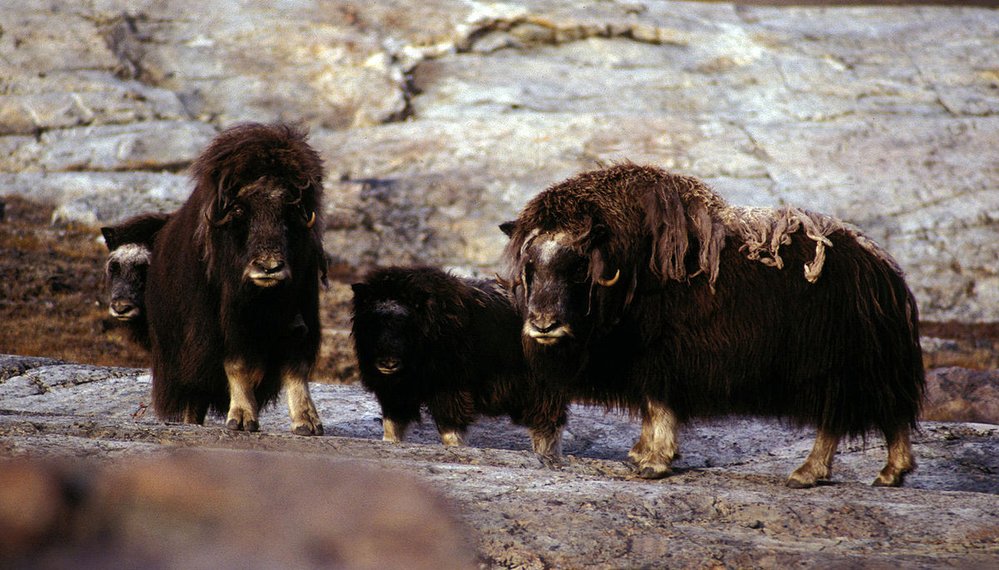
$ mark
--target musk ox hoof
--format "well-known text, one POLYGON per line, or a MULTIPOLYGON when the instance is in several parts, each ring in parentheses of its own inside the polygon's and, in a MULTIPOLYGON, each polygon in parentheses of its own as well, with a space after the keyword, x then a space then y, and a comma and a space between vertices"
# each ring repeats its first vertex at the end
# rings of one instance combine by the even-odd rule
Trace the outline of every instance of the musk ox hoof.
POLYGON ((304 436, 320 436, 324 434, 324 429, 322 423, 307 423, 305 424, 296 425, 292 427, 292 434, 304 436))
POLYGON ((259 422, 256 420, 247 420, 241 421, 234 418, 228 420, 226 424, 227 429, 235 431, 240 431, 255 432, 259 431, 259 422))
POLYGON ((665 478, 672 474, 672 470, 668 467, 650 466, 644 466, 646 467, 641 467, 636 470, 636 476, 643 479, 653 480, 665 478))
POLYGON ((896 475, 886 474, 882 473, 872 482, 872 486, 879 487, 899 487, 903 485, 905 476, 904 472, 896 475))
POLYGON ((561 469, 565 464, 564 459, 560 456, 554 455, 536 454, 536 456, 542 465, 546 468, 556 470, 561 469))
POLYGON ((816 481, 809 481, 797 479, 793 477, 790 477, 785 484, 788 488, 797 489, 803 489, 812 488, 816 486, 816 481))

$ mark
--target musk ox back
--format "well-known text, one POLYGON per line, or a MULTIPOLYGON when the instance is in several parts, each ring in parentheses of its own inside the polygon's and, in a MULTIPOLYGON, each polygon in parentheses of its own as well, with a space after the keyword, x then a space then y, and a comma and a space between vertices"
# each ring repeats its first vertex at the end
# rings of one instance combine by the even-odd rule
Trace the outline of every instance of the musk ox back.
POLYGON ((123 325, 131 340, 146 349, 150 349, 145 304, 145 284, 155 236, 169 218, 169 214, 147 213, 132 217, 114 226, 101 227, 101 231, 109 253, 105 268, 105 278, 108 294, 109 315, 123 325))
POLYGON ((383 410, 384 440, 401 442, 409 423, 420 420, 420 407, 426 404, 446 445, 462 444, 466 429, 480 415, 509 414, 514 421, 530 427, 536 452, 547 457, 565 419, 565 409, 551 406, 535 390, 521 352, 520 320, 504 290, 495 281, 457 277, 433 267, 392 267, 371 271, 363 282, 354 284, 352 334, 364 387, 375 394, 383 410))
POLYGON ((325 258, 321 243, 322 161, 307 143, 305 132, 287 125, 250 124, 236 126, 219 133, 192 165, 195 188, 186 203, 174 213, 155 239, 146 295, 153 363, 153 404, 160 417, 202 423, 208 411, 227 413, 226 426, 233 430, 258 430, 258 409, 276 399, 282 386, 286 389, 293 432, 301 434, 323 433, 307 384, 318 353, 320 338, 318 286, 324 276, 325 258))
POLYGON ((793 208, 757 209, 731 207, 698 180, 649 167, 625 164, 577 175, 542 192, 527 204, 517 219, 502 226, 511 238, 505 251, 506 270, 522 320, 525 356, 540 380, 576 398, 642 413, 642 435, 630 453, 641 477, 665 477, 677 450, 676 425, 692 417, 737 414, 773 416, 819 429, 815 445, 806 462, 789 477, 789 486, 808 487, 829 476, 833 457, 840 438, 879 432, 887 439, 888 461, 874 484, 897 486, 914 466, 908 434, 916 425, 924 383, 915 301, 893 259, 856 229, 832 217, 793 208))

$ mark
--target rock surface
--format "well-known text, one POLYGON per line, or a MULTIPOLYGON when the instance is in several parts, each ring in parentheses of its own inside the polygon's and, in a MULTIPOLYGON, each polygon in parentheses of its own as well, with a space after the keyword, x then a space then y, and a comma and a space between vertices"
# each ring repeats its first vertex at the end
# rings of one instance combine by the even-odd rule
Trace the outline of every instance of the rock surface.
POLYGON ((203 15, 190 0, 13 2, 0 15, 0 194, 19 193, 57 202, 55 221, 110 222, 145 209, 171 210, 190 191, 183 169, 218 129, 243 120, 292 120, 307 123, 329 167, 329 229, 325 242, 346 274, 374 264, 422 261, 490 272, 505 241, 494 226, 511 217, 535 192, 580 170, 623 159, 657 164, 704 178, 732 202, 753 205, 795 204, 831 213, 857 224, 895 255, 907 271, 926 320, 999 322, 999 164, 992 149, 999 138, 999 11, 970 7, 769 7, 673 2, 470 2, 461 0, 352 2, 295 0, 276 6, 225 0, 203 15))
MULTIPOLYGON (((988 568, 999 562, 999 425, 927 422, 913 441, 919 467, 899 490, 869 487, 885 458, 881 439, 843 444, 835 461, 833 483, 804 491, 783 487, 784 478, 809 452, 812 436, 765 421, 735 420, 690 425, 682 433, 682 453, 675 476, 655 482, 634 479, 623 462, 639 426, 627 417, 593 408, 574 407, 566 437, 566 463, 557 470, 545 468, 531 455, 525 431, 500 419, 479 421, 469 432, 470 448, 441 447, 431 421, 417 426, 404 445, 382 443, 378 403, 357 386, 313 384, 313 393, 328 435, 315 438, 292 436, 282 404, 262 415, 262 433, 230 433, 217 418, 203 427, 160 423, 144 407, 150 393, 147 369, 107 369, 34 358, 0 356, 0 458, 30 459, 27 469, 44 474, 28 481, 67 480, 40 461, 49 458, 84 457, 101 465, 88 471, 102 483, 83 487, 111 536, 110 543, 123 556, 160 554, 175 562, 199 560, 230 568, 242 564, 245 543, 226 532, 275 528, 282 539, 253 545, 259 561, 289 564, 297 560, 288 545, 311 545, 315 565, 329 563, 337 549, 317 550, 315 537, 327 537, 329 546, 349 534, 332 514, 352 508, 337 480, 354 481, 367 470, 397 472, 402 490, 425 512, 448 546, 467 535, 447 517, 452 507, 471 534, 465 545, 475 550, 481 567, 510 568, 595 567, 777 567, 803 566, 988 568), (217 558, 198 548, 206 538, 193 537, 189 553, 165 553, 146 542, 156 532, 190 533, 192 519, 218 534, 217 558), (260 516, 260 505, 288 504, 290 510, 269 521, 218 518, 219 507, 198 497, 220 492, 233 513, 260 516), (108 483, 117 482, 114 501, 101 499, 108 483), (295 521, 306 522, 301 533, 284 534, 295 521), (454 507, 436 506, 435 494, 443 494, 454 507), (271 496, 236 491, 276 489, 271 496), (224 470, 222 464, 265 467, 224 470), (187 455, 174 452, 197 447, 187 455)), ((25 551, 27 566, 91 550, 93 536, 70 531, 25 551)), ((396 498, 376 473, 352 488, 396 498)), ((44 525, 61 501, 26 518, 44 525)), ((2 461, 0 479, 13 480, 10 471, 25 463, 2 461)), ((69 520, 93 521, 93 510, 83 509, 69 520)), ((399 534, 413 531, 401 514, 399 534)), ((0 510, 8 496, 0 488, 0 510)))

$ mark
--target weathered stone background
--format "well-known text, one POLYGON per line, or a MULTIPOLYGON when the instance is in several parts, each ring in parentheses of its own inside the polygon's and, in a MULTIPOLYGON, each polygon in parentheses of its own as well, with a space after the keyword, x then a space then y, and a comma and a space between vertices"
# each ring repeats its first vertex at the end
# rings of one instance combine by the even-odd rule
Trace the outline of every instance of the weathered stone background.
MULTIPOLYGON (((635 2, 315 1, 252 2, 134 1, 11 0, 0 9, 0 195, 17 194, 58 204, 53 222, 105 223, 148 209, 171 210, 190 192, 184 168, 217 131, 239 121, 303 120, 328 166, 327 248, 345 277, 376 263, 428 262, 491 272, 505 240, 494 226, 514 215, 535 192, 580 170, 623 159, 650 162, 704 178, 732 202, 753 205, 794 204, 839 215, 864 229, 892 252, 906 269, 927 321, 999 322, 999 11, 964 7, 757 7, 677 2, 635 2)), ((132 417, 149 398, 148 370, 104 368, 5 355, 0 366, 0 567, 133 566, 313 567, 337 562, 354 567, 467 567, 470 547, 484 567, 997 567, 999 561, 999 432, 992 424, 928 422, 914 441, 919 467, 903 489, 870 489, 885 452, 879 438, 842 445, 831 485, 805 491, 786 490, 782 480, 807 455, 812 435, 753 419, 694 425, 685 430, 677 475, 659 483, 631 479, 623 463, 638 423, 597 409, 575 408, 566 438, 567 464, 558 471, 542 469, 529 452, 525 432, 497 419, 474 425, 468 449, 443 449, 429 423, 416 428, 408 445, 382 444, 377 404, 357 386, 313 385, 327 437, 292 437, 282 404, 264 415, 260 434, 233 434, 212 421, 206 428, 162 424, 150 415, 132 417), (47 464, 38 460, 69 457, 83 463, 47 464)), ((996 421, 996 373, 940 368, 931 374, 926 416, 996 421)))
POLYGON ((574 2, 551 0, 494 3, 463 0, 350 2, 294 0, 275 4, 223 0, 205 12, 202 1, 11 1, 0 13, 0 191, 57 201, 56 221, 108 222, 145 209, 173 209, 190 191, 183 169, 217 130, 239 121, 303 120, 329 164, 328 247, 346 272, 377 263, 424 261, 490 272, 505 240, 495 227, 540 189, 582 169, 622 159, 654 163, 707 179, 732 202, 755 205, 795 204, 835 214, 860 226, 896 256, 908 273, 925 320, 999 322, 999 14, 994 9, 966 7, 757 7, 677 2, 574 2))

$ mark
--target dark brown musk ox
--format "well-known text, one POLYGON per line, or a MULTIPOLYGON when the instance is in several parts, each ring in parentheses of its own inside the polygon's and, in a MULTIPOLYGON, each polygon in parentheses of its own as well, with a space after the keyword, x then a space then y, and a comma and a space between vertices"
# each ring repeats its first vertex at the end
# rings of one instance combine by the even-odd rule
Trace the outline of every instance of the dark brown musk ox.
POLYGON ((514 422, 529 427, 535 452, 544 460, 555 453, 547 447, 566 422, 565 408, 549 406, 534 387, 522 354, 520 336, 521 320, 505 290, 494 280, 459 277, 434 267, 391 267, 372 270, 362 282, 354 284, 352 333, 363 386, 375 394, 383 410, 384 441, 402 442, 408 425, 421 419, 421 406, 427 406, 445 445, 463 445, 466 429, 480 416, 509 415, 514 422))
POLYGON ((173 214, 156 237, 145 291, 153 362, 153 406, 161 418, 201 424, 208 412, 226 413, 226 426, 233 430, 258 431, 258 409, 277 399, 282 386, 285 390, 294 434, 319 435, 324 431, 309 391, 308 381, 316 361, 320 342, 319 285, 325 278, 325 258, 321 238, 323 162, 307 142, 305 131, 289 125, 252 123, 234 126, 217 135, 191 166, 195 187, 187 202, 173 214))
POLYGON ((127 219, 114 226, 105 226, 100 229, 109 252, 105 267, 105 281, 107 290, 109 315, 122 326, 132 341, 146 349, 150 348, 147 317, 145 307, 145 287, 148 268, 152 255, 152 247, 155 236, 169 218, 169 214, 157 213, 145 213, 127 219))
POLYGON ((732 207, 699 180, 629 163, 580 174, 550 187, 528 202, 516 220, 501 225, 510 238, 504 253, 507 280, 523 319, 523 347, 532 370, 564 397, 630 410, 642 416, 641 436, 629 454, 642 478, 666 477, 678 450, 677 425, 695 417, 750 415, 778 417, 793 425, 817 427, 817 437, 810 455, 786 482, 790 487, 810 487, 829 477, 839 439, 879 432, 887 439, 887 463, 873 484, 897 487, 914 467, 909 432, 916 427, 924 386, 916 302, 893 258, 856 229, 832 217, 794 208, 765 209, 732 207))

